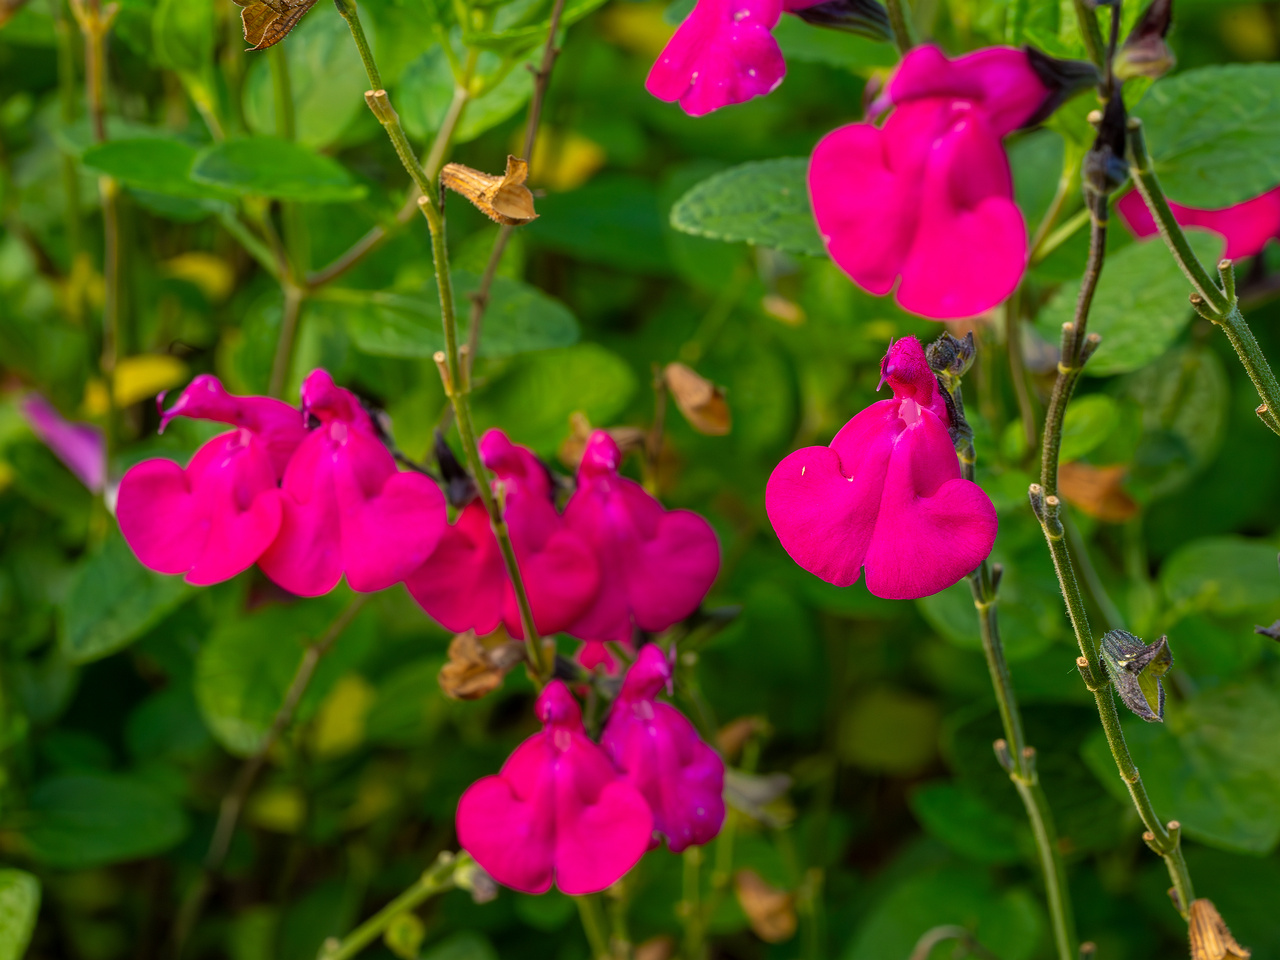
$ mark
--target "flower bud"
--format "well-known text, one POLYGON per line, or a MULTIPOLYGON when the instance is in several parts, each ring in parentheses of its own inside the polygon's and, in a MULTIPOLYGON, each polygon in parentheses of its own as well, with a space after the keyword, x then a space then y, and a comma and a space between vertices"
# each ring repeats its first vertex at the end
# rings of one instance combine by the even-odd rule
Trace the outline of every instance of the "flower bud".
POLYGON ((1249 960, 1252 952, 1237 943, 1213 903, 1207 899, 1201 898, 1193 901, 1189 913, 1189 933, 1191 960, 1249 960))
POLYGON ((1125 158, 1127 114, 1121 91, 1116 89, 1097 123, 1097 136, 1083 163, 1083 177, 1086 200, 1095 217, 1106 220, 1107 197, 1129 178, 1129 168, 1125 158))
POLYGON ((1114 59, 1112 64, 1114 75, 1122 81, 1140 76, 1157 79, 1172 69, 1176 61, 1175 55, 1165 40, 1172 22, 1172 0, 1153 0, 1137 22, 1114 59))
POLYGON ((1166 635, 1149 645, 1133 635, 1121 630, 1112 630, 1103 637, 1101 647, 1102 658, 1111 679, 1125 705, 1138 716, 1149 722, 1162 722, 1165 696, 1160 678, 1171 668, 1173 661, 1166 635))
POLYGON ((792 12, 801 19, 812 25, 836 29, 864 36, 876 41, 886 41, 892 38, 891 24, 885 7, 875 0, 826 0, 792 12))

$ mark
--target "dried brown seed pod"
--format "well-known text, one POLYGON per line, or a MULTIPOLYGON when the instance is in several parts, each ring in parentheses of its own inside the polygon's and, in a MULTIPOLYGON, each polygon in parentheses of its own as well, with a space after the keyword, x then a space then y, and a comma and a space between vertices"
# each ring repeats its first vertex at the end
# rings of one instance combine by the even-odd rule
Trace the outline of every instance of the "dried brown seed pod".
POLYGON ((512 226, 519 226, 537 218, 532 194, 525 185, 528 173, 528 161, 508 155, 506 173, 501 176, 490 175, 457 163, 446 164, 441 170, 440 177, 442 185, 464 196, 479 210, 497 223, 512 226))
POLYGON ((732 423, 731 413, 723 392, 720 388, 686 365, 677 362, 668 364, 664 372, 664 378, 678 407, 694 429, 703 434, 717 436, 726 434, 730 431, 732 423))
POLYGON ((1192 901, 1189 913, 1189 929, 1191 960, 1249 960, 1252 952, 1238 944, 1212 902, 1207 899, 1202 898, 1192 901))

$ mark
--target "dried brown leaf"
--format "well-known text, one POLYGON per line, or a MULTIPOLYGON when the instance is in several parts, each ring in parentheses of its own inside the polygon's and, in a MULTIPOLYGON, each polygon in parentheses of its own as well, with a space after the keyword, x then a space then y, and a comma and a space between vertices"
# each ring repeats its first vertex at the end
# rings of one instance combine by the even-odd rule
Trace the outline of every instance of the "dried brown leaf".
POLYGON ((773 887, 752 869, 741 869, 734 876, 734 886, 738 901, 754 933, 767 943, 781 943, 794 937, 797 926, 794 894, 773 887))
POLYGON ((232 0, 243 9, 241 13, 245 39, 251 46, 251 50, 264 50, 283 40, 299 21, 315 4, 318 0, 232 0))
POLYGON ((482 641, 472 630, 455 636, 448 649, 448 661, 440 670, 438 681, 444 693, 452 699, 471 700, 482 698, 501 686, 505 676, 524 656, 524 648, 521 643, 511 640, 502 629, 482 641))
POLYGON ((1059 488, 1062 495, 1088 515, 1109 523, 1122 523, 1132 518, 1139 510, 1138 504, 1123 488, 1122 483, 1129 469, 1123 465, 1098 467, 1079 462, 1061 464, 1059 471, 1059 488))
POLYGON ((528 161, 508 155, 506 171, 502 176, 491 175, 457 163, 445 164, 440 175, 442 185, 467 198, 475 207, 495 222, 511 226, 519 226, 537 218, 532 194, 525 185, 528 174, 528 161))
POLYGON ((1201 897, 1192 902, 1189 914, 1189 935, 1192 960, 1249 960, 1252 952, 1238 944, 1212 902, 1201 897))
POLYGON ((723 756, 728 760, 734 759, 752 736, 766 733, 769 728, 767 720, 760 716, 746 716, 734 720, 721 727, 716 734, 716 745, 723 756))
POLYGON ((671 936, 661 935, 645 941, 636 946, 634 952, 634 960, 670 960, 675 954, 676 942, 671 936))
POLYGON ((18 11, 23 6, 29 1, 27 0, 0 0, 0 27, 3 27, 18 11))
POLYGON ((668 364, 664 372, 664 378, 678 407, 695 430, 703 434, 717 436, 727 434, 731 428, 731 413, 723 392, 720 388, 686 365, 677 362, 668 364))

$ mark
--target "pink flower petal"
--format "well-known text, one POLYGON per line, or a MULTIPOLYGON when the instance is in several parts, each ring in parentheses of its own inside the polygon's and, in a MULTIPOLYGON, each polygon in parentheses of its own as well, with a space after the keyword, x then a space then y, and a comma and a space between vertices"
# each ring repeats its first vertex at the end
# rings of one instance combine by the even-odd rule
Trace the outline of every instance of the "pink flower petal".
POLYGON ((896 396, 864 409, 847 423, 828 447, 810 447, 792 453, 776 467, 766 486, 766 510, 783 547, 802 568, 840 587, 854 583, 865 566, 868 589, 877 596, 895 599, 917 598, 939 592, 976 568, 989 553, 997 531, 996 511, 979 486, 961 478, 959 461, 943 419, 913 398, 923 395, 915 374, 924 357, 918 340, 905 338, 894 345, 882 368, 896 396))
POLYGON ((897 435, 885 477, 877 521, 865 559, 867 587, 876 596, 891 599, 912 599, 933 595, 957 582, 978 567, 992 550, 998 525, 995 509, 980 487, 961 478, 953 443, 941 421, 927 410, 919 409, 918 419, 897 435))
POLYGON ((829 447, 808 447, 791 453, 775 468, 766 484, 765 502, 769 519, 784 549, 798 565, 833 585, 849 586, 858 580, 875 526, 892 447, 898 402, 885 399, 860 412, 843 427, 829 447))
POLYGON ((912 248, 902 268, 902 281, 897 293, 898 302, 906 309, 934 319, 953 319, 977 315, 999 304, 1015 290, 1026 268, 1027 242, 1024 220, 1012 197, 1012 178, 1004 151, 979 111, 958 107, 947 132, 935 142, 925 169, 921 191, 921 212, 912 248))
POLYGON ((671 682, 671 666, 658 644, 644 646, 628 672, 601 738, 601 744, 620 772, 641 792, 653 812, 655 830, 667 837, 671 852, 680 852, 689 846, 707 843, 719 833, 725 817, 724 791, 724 764, 718 754, 699 737, 691 722, 670 704, 654 701, 657 694, 671 682))
POLYGON ((985 48, 950 61, 936 45, 915 47, 905 56, 892 77, 878 106, 882 109, 890 103, 900 106, 915 101, 928 99, 967 100, 982 111, 996 136, 1002 137, 1015 130, 1035 114, 1051 93, 1031 66, 1024 50, 1007 47, 985 48))
MULTIPOLYGON (((1199 227, 1217 233, 1226 240, 1225 258, 1236 259, 1254 256, 1262 251, 1268 241, 1280 235, 1280 187, 1229 208, 1214 209, 1194 208, 1171 202, 1170 207, 1176 221, 1185 227, 1199 227)), ((1154 219, 1138 191, 1132 189, 1117 201, 1116 208, 1131 231, 1139 238, 1153 236, 1158 232, 1154 219)))
POLYGON ((292 453, 306 436, 306 429, 302 412, 278 399, 260 396, 234 396, 229 394, 217 378, 209 374, 202 374, 193 379, 170 409, 161 415, 160 433, 176 415, 214 421, 249 429, 264 443, 272 460, 277 478, 282 477, 292 453))
POLYGON ((770 92, 780 84, 785 74, 785 62, 771 32, 780 18, 782 7, 780 0, 698 0, 697 5, 669 42, 650 71, 645 88, 655 97, 669 102, 678 101, 685 112, 693 116, 700 116, 724 106, 743 102, 770 92))
POLYGON ((20 403, 20 409, 35 434, 74 475, 92 492, 100 492, 104 487, 106 467, 105 444, 101 430, 89 424, 67 421, 51 403, 41 395, 33 393, 25 396, 20 403))
POLYGON ((505 594, 509 586, 499 549, 483 505, 477 500, 467 505, 460 513, 455 523, 447 528, 435 550, 420 567, 405 579, 406 587, 425 612, 448 630, 457 633, 472 629, 481 636, 494 632, 501 621, 505 594))
POLYGON ((497 775, 484 778, 468 789, 460 799, 455 823, 460 844, 497 882, 531 894, 545 892, 553 881, 567 894, 579 895, 607 888, 635 865, 648 846, 654 820, 642 795, 617 774, 606 755, 583 732, 580 711, 562 681, 552 681, 539 696, 537 708, 546 728, 519 746, 497 775))
POLYGON ((719 547, 713 530, 703 518, 687 511, 667 511, 638 484, 616 473, 621 458, 616 444, 605 431, 596 431, 589 440, 579 471, 578 487, 564 510, 565 524, 591 546, 599 563, 602 584, 592 605, 568 631, 581 638, 600 640, 630 640, 634 623, 647 630, 663 630, 694 611, 710 588, 719 570, 719 547))
POLYGON ((281 523, 281 504, 269 455, 262 445, 243 429, 215 437, 200 449, 186 470, 167 460, 148 460, 133 466, 121 480, 117 502, 117 521, 126 540, 144 566, 165 574, 185 573, 190 584, 207 585, 231 578, 251 566, 276 536, 281 523))

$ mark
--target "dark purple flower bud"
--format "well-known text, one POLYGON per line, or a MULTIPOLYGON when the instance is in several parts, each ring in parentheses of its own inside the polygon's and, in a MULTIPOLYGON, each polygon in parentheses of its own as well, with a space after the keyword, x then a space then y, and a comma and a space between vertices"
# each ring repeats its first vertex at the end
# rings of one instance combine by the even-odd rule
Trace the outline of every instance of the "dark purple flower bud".
POLYGON ((1149 722, 1162 722, 1165 695, 1160 678, 1171 668, 1173 660, 1165 635, 1150 645, 1122 630, 1112 630, 1102 637, 1101 658, 1116 689, 1126 706, 1138 716, 1149 722))
POLYGON ((1175 55, 1167 43, 1166 38, 1172 23, 1173 0, 1153 0, 1134 27, 1113 61, 1113 72, 1118 79, 1123 80, 1141 76, 1157 79, 1172 69, 1176 61, 1175 55))

